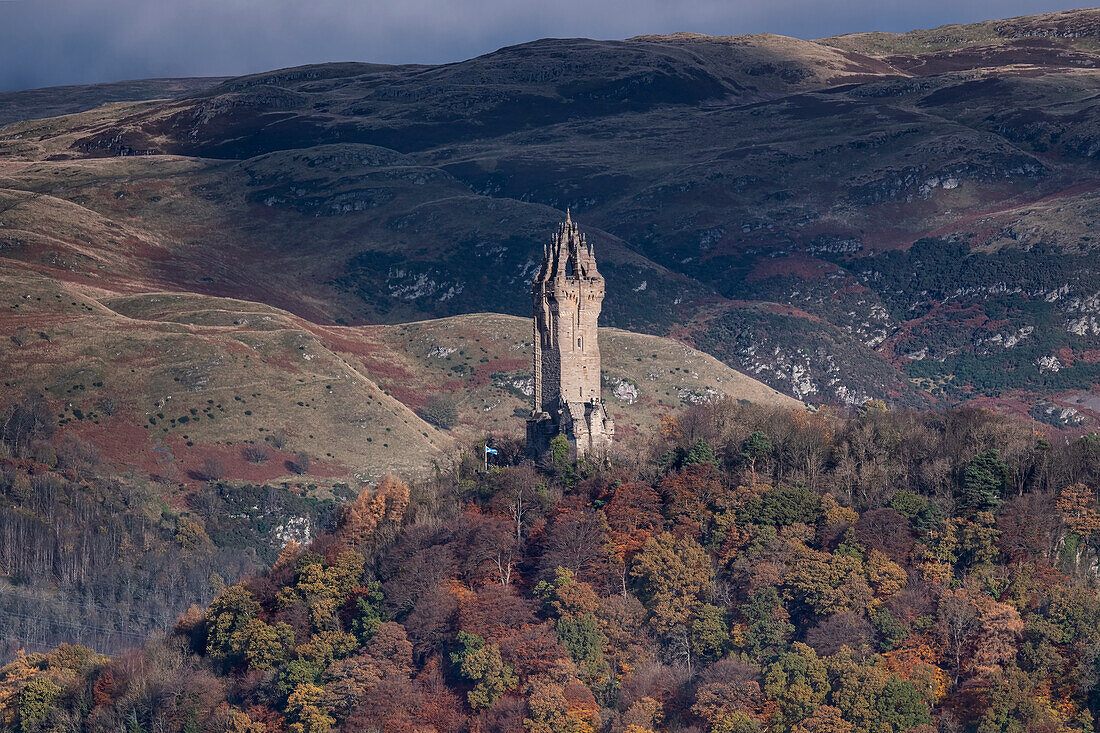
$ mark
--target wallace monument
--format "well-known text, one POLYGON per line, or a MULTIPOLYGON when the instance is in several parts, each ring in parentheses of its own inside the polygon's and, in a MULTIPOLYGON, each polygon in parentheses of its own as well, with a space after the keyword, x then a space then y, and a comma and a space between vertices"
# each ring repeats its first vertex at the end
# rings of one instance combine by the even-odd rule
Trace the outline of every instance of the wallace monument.
POLYGON ((596 266, 593 250, 567 212, 567 217, 544 250, 543 262, 532 286, 534 324, 533 339, 533 363, 534 389, 532 414, 527 421, 527 454, 532 457, 542 456, 549 449, 551 440, 559 434, 566 437, 576 458, 605 456, 613 438, 614 422, 605 410, 601 397, 601 370, 597 326, 605 291, 605 283, 596 266))

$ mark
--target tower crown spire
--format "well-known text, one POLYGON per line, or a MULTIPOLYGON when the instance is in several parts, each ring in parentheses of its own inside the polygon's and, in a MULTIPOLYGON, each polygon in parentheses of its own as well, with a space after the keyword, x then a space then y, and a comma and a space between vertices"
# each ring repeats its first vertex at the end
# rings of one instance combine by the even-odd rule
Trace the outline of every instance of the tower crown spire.
POLYGON ((545 247, 543 263, 535 282, 567 278, 592 279, 601 278, 596 265, 593 246, 587 242, 586 236, 580 232, 577 223, 571 219, 571 212, 568 208, 566 219, 559 226, 558 230, 551 238, 549 245, 545 247))

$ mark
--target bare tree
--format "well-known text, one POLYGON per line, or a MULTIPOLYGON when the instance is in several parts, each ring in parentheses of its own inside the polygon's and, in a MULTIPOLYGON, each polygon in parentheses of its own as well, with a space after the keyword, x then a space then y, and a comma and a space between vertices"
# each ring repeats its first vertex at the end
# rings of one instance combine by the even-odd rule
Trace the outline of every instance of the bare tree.
POLYGON ((249 444, 242 447, 242 456, 248 461, 252 463, 265 463, 271 458, 271 452, 267 447, 262 445, 249 444))
POLYGON ((216 456, 207 456, 204 461, 202 466, 199 471, 199 476, 204 480, 210 482, 221 480, 225 478, 226 472, 223 462, 216 456))

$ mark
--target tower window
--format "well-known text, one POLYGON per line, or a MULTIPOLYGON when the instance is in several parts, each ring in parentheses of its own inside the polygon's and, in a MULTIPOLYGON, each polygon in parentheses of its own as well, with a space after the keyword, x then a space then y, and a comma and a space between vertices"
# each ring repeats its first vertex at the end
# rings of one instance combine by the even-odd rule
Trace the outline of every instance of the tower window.
POLYGON ((580 338, 577 339, 577 344, 578 348, 581 348, 582 346, 582 339, 580 338))

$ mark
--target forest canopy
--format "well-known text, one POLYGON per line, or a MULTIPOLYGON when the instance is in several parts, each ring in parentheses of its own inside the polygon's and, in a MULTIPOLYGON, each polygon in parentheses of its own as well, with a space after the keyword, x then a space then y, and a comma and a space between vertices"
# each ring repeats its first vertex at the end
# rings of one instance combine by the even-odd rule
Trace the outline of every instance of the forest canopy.
POLYGON ((388 476, 333 510, 330 528, 307 545, 287 544, 270 570, 225 587, 205 609, 196 606, 137 650, 107 657, 73 645, 21 656, 0 670, 0 725, 4 730, 251 731, 436 731, 627 732, 1093 731, 1100 706, 1100 602, 1095 589, 1100 541, 1100 436, 1052 440, 1028 424, 974 409, 942 413, 891 411, 874 402, 849 418, 832 412, 794 413, 719 400, 666 419, 646 452, 605 464, 571 461, 560 450, 539 465, 517 459, 483 472, 477 446, 452 471, 415 483, 388 476))

